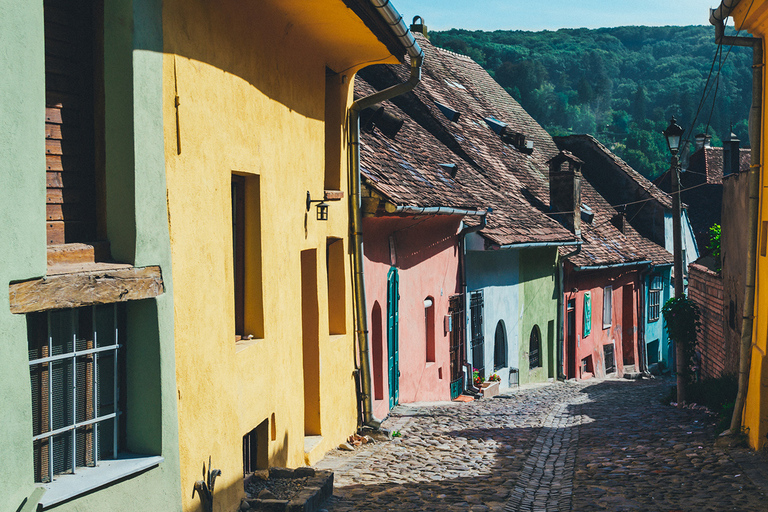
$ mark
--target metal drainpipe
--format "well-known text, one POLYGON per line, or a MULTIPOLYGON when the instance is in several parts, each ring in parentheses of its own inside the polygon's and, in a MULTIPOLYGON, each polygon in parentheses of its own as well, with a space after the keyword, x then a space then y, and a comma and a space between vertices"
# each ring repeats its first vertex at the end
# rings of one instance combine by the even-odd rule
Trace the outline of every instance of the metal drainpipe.
POLYGON ((581 252, 583 242, 580 233, 578 235, 578 244, 575 250, 560 257, 557 267, 558 269, 558 284, 559 290, 558 294, 557 331, 558 338, 557 347, 558 379, 565 380, 567 377, 563 370, 564 356, 564 305, 564 296, 565 292, 564 279, 564 263, 567 258, 577 255, 581 252))
POLYGON ((363 421, 364 425, 376 428, 380 427, 381 421, 373 416, 371 373, 369 354, 367 311, 364 280, 360 165, 360 133, 359 114, 365 108, 412 90, 420 81, 424 53, 396 10, 388 0, 371 0, 372 5, 378 8, 391 27, 393 32, 400 38, 410 57, 410 77, 406 82, 398 84, 373 94, 359 99, 352 104, 349 111, 349 159, 350 215, 352 221, 353 255, 354 274, 353 279, 355 299, 356 333, 359 349, 363 421))
MULTIPOLYGON (((458 232, 459 244, 459 265, 460 287, 463 305, 462 312, 462 317, 464 337, 462 345, 464 352, 462 359, 462 367, 466 368, 469 363, 467 360, 467 299, 466 301, 467 292, 465 254, 465 238, 467 234, 473 233, 481 230, 485 228, 487 224, 487 214, 493 211, 489 207, 485 214, 481 216, 480 222, 477 226, 465 227, 458 232)), ((466 388, 476 394, 480 390, 474 387, 473 378, 473 372, 469 370, 466 388)))
POLYGON ((710 11, 710 22, 715 28, 716 43, 729 45, 751 47, 753 51, 753 61, 752 102, 749 121, 749 132, 751 148, 751 163, 748 175, 749 198, 748 207, 748 240, 746 256, 747 265, 745 277, 745 290, 740 351, 738 390, 729 432, 734 435, 740 432, 748 385, 750 366, 750 353, 752 342, 755 292, 757 233, 760 185, 761 133, 763 55, 762 38, 753 38, 724 36, 724 21, 740 1, 734 0, 728 2, 724 0, 718 8, 710 11))

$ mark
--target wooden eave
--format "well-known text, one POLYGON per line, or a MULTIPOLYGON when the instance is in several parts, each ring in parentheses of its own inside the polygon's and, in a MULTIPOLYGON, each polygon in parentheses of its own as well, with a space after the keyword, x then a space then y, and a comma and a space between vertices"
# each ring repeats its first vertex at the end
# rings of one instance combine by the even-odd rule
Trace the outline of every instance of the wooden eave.
POLYGON ((406 50, 400 41, 394 34, 390 26, 381 16, 373 5, 367 0, 343 0, 344 4, 356 14, 379 40, 386 46, 390 53, 403 62, 406 50))
POLYGON ((9 287, 10 311, 15 314, 21 314, 51 310, 71 308, 153 298, 162 294, 164 290, 160 266, 152 266, 139 268, 128 265, 101 263, 92 263, 81 265, 62 265, 58 267, 49 267, 48 274, 41 278, 11 283, 9 287))

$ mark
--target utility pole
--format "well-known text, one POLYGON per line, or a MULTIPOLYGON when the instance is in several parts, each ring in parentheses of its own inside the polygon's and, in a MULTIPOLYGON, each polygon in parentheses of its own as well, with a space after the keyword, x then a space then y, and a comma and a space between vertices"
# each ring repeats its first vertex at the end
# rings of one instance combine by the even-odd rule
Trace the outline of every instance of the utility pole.
MULTIPOLYGON (((681 188, 678 152, 684 130, 676 123, 676 119, 672 117, 670 124, 663 133, 667 141, 672 156, 671 161, 671 176, 673 180, 673 192, 672 196, 673 210, 673 232, 674 280, 675 298, 684 298, 682 244, 681 201, 680 192, 681 188)), ((685 367, 686 363, 685 359, 684 348, 681 343, 675 341, 675 351, 677 382, 677 403, 680 408, 685 401, 685 367)))

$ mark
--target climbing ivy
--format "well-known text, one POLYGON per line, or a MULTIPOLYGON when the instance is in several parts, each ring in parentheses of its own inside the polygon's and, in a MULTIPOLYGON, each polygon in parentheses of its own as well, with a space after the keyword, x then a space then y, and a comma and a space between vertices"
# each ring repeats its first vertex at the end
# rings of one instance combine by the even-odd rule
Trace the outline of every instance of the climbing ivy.
POLYGON ((697 335, 701 327, 699 307, 696 302, 686 296, 671 298, 664 304, 662 311, 668 336, 672 341, 683 349, 683 360, 688 363, 684 365, 683 372, 686 383, 690 381, 691 374, 689 370, 693 362, 697 341, 697 335))
POLYGON ((721 226, 718 224, 714 224, 709 229, 709 233, 710 241, 707 248, 712 252, 712 255, 715 260, 715 271, 720 272, 721 270, 721 226))

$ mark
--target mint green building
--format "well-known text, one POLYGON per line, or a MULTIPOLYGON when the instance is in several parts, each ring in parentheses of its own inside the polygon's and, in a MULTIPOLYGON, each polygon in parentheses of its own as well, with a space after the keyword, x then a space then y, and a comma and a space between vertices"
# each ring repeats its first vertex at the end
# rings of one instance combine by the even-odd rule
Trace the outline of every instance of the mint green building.
POLYGON ((481 234, 470 234, 467 238, 466 269, 468 304, 467 315, 468 353, 475 368, 482 368, 485 379, 496 372, 501 379, 502 387, 546 381, 557 378, 558 281, 558 244, 530 248, 485 250, 481 234))
POLYGON ((115 2, 48 0, 37 2, 0 0, 0 114, 3 124, 0 148, 0 281, 7 290, 0 294, 0 411, 4 431, 0 447, 0 509, 14 511, 48 510, 173 511, 181 508, 169 237, 167 223, 162 120, 162 52, 161 4, 160 0, 120 0, 115 2))

